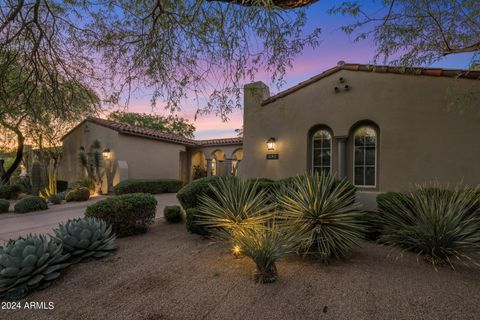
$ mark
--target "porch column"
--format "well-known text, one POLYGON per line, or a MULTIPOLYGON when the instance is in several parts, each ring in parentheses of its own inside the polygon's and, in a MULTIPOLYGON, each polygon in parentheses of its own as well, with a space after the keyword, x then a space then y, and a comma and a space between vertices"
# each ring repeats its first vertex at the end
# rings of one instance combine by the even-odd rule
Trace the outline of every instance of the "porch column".
POLYGON ((345 136, 339 136, 341 137, 336 137, 338 149, 338 163, 337 161, 338 169, 338 174, 339 178, 345 178, 347 175, 347 137, 345 136))
POLYGON ((210 159, 206 159, 207 163, 207 177, 213 176, 212 175, 212 159, 208 158, 210 159))
POLYGON ((226 176, 231 176, 232 174, 232 159, 228 158, 226 158, 225 161, 226 176))

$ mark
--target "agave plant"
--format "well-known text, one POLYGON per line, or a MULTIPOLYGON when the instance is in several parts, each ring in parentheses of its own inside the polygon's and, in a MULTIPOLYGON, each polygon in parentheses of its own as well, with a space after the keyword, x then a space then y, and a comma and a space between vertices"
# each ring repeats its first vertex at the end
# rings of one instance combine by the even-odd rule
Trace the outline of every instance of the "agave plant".
POLYGON ((42 289, 50 285, 52 281, 59 277, 63 269, 71 265, 67 261, 69 254, 62 254, 62 244, 57 242, 42 235, 30 235, 25 238, 22 237, 16 240, 9 240, 6 245, 0 247, 0 297, 5 299, 14 300, 22 298, 35 289, 42 289))
POLYGON ((356 190, 347 180, 339 180, 329 175, 316 175, 310 176, 299 176, 292 180, 277 191, 277 199, 281 216, 286 224, 290 226, 293 231, 305 235, 304 239, 300 244, 299 249, 301 253, 314 255, 324 262, 328 261, 333 258, 342 258, 353 247, 357 246, 359 242, 363 237, 364 231, 363 223, 359 219, 362 214, 359 210, 355 194, 356 190))
POLYGON ((259 190, 257 183, 252 183, 249 181, 237 178, 223 178, 219 180, 217 185, 210 185, 214 197, 204 195, 200 197, 200 204, 198 208, 198 223, 207 227, 213 234, 223 238, 235 240, 235 235, 238 230, 257 226, 263 224, 272 218, 271 212, 274 205, 269 203, 266 190, 259 190))
POLYGON ((436 188, 422 188, 409 194, 401 194, 395 197, 388 197, 383 199, 380 218, 384 228, 380 241, 388 245, 399 247, 405 250, 412 251, 424 257, 426 261, 436 265, 448 264, 453 267, 451 259, 469 261, 480 251, 480 208, 478 204, 478 195, 480 194, 478 189, 464 189, 448 190, 436 188))
POLYGON ((116 236, 112 232, 112 227, 107 225, 105 221, 95 218, 85 217, 87 218, 69 220, 66 224, 61 224, 54 230, 55 236, 54 238, 59 242, 63 243, 63 252, 70 254, 70 263, 76 263, 91 258, 101 258, 111 255, 118 248, 114 243, 116 236))
POLYGON ((246 228, 241 228, 237 231, 235 240, 244 255, 252 259, 256 265, 256 271, 254 277, 255 282, 260 283, 270 283, 276 281, 278 277, 278 273, 275 262, 280 259, 290 254, 294 254, 299 243, 302 239, 300 235, 274 222, 263 225, 258 225, 254 227, 246 228))

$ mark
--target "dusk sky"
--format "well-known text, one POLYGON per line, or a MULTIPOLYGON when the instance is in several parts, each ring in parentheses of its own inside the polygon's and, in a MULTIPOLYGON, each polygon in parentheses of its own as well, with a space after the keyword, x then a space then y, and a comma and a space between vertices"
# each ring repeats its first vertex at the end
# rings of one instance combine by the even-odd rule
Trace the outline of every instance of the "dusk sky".
MULTIPOLYGON (((352 38, 342 32, 339 28, 351 19, 337 15, 333 16, 328 14, 327 10, 333 6, 336 1, 321 1, 309 7, 308 12, 308 23, 306 31, 315 27, 321 27, 321 44, 314 50, 308 48, 300 55, 295 58, 292 69, 288 70, 285 78, 286 84, 279 90, 271 83, 268 74, 258 74, 255 80, 261 80, 270 86, 272 94, 285 89, 335 66, 339 60, 352 63, 371 63, 374 55, 374 46, 370 41, 354 42, 352 38)), ((229 122, 224 122, 213 114, 199 117, 194 123, 197 129, 195 136, 199 139, 229 137, 235 136, 234 130, 242 127, 242 110, 237 110, 229 116, 229 122)), ((472 54, 462 54, 448 57, 431 66, 447 68, 467 68, 471 62, 472 54)), ((151 113, 150 97, 147 90, 135 95, 130 103, 129 111, 151 113)), ((196 109, 195 103, 185 102, 179 115, 193 121, 196 109)), ((168 114, 159 107, 154 111, 159 114, 168 114)), ((371 10, 376 10, 375 5, 371 5, 371 10)), ((364 3, 372 4, 371 0, 364 3)))

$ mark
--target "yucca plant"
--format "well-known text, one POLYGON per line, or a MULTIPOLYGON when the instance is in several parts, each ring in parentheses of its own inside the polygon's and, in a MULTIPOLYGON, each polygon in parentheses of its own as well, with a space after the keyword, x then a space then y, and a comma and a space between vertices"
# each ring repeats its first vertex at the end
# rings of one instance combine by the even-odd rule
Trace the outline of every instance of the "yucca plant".
POLYGON ((435 266, 447 264, 453 267, 452 259, 467 262, 472 261, 472 258, 477 258, 480 251, 480 209, 478 205, 478 195, 480 194, 478 189, 461 189, 449 190, 437 188, 422 188, 410 193, 395 197, 385 198, 381 204, 382 212, 380 216, 384 229, 380 241, 387 245, 395 246, 416 253, 435 266))
POLYGON ((218 179, 217 185, 210 185, 213 196, 204 195, 200 197, 200 204, 198 208, 198 224, 203 225, 214 235, 235 241, 235 235, 237 230, 255 227, 263 224, 272 218, 271 212, 273 207, 269 202, 266 194, 266 190, 259 190, 257 184, 243 179, 228 177, 218 179))
POLYGON ((66 262, 70 255, 62 253, 62 244, 57 242, 42 235, 30 235, 15 240, 9 240, 4 246, 0 246, 0 298, 11 300, 21 299, 35 289, 42 289, 50 285, 52 281, 59 277, 63 269, 71 264, 66 262))
POLYGON ((305 236, 299 247, 299 252, 303 254, 312 254, 324 262, 328 262, 331 258, 340 258, 345 256, 347 252, 357 245, 364 235, 364 225, 359 219, 362 214, 359 210, 359 206, 356 202, 356 189, 347 180, 340 180, 328 175, 316 175, 310 176, 298 176, 282 187, 277 192, 277 199, 281 217, 287 225, 291 226, 292 230, 305 236))
POLYGON ((112 227, 107 225, 105 221, 95 218, 86 217, 77 219, 69 220, 64 224, 60 224, 54 231, 55 235, 54 237, 59 243, 63 243, 63 252, 70 254, 70 258, 69 262, 76 263, 93 258, 100 258, 112 255, 114 251, 118 248, 114 243, 116 236, 112 231, 112 227))
POLYGON ((284 225, 273 222, 263 225, 258 225, 246 228, 239 228, 236 232, 236 236, 235 240, 240 249, 242 254, 252 259, 256 265, 256 271, 254 275, 254 279, 256 283, 268 283, 275 282, 279 276, 275 262, 284 257, 295 253, 297 247, 302 238, 301 235, 288 228, 284 225))

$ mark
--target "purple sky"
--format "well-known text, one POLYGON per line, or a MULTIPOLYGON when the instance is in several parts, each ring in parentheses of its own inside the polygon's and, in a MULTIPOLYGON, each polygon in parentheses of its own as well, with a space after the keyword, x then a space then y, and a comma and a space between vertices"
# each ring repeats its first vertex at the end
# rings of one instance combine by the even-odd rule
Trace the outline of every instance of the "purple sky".
MULTIPOLYGON (((302 54, 295 58, 292 69, 288 70, 285 78, 286 83, 280 90, 284 90, 327 69, 333 67, 341 60, 352 63, 371 63, 374 53, 374 48, 370 40, 355 43, 339 29, 342 25, 348 22, 347 18, 340 16, 331 16, 326 13, 335 1, 322 1, 308 8, 308 22, 307 29, 319 26, 322 30, 320 46, 314 50, 310 49, 305 50, 302 54)), ((199 117, 194 123, 197 129, 195 136, 200 139, 236 136, 234 130, 242 126, 242 110, 237 110, 229 116, 230 121, 224 122, 213 114, 199 117)), ((448 57, 432 66, 447 68, 468 68, 472 58, 472 54, 463 54, 448 57)), ((151 113, 150 96, 146 93, 135 95, 130 104, 129 111, 151 113)), ((193 121, 196 109, 194 102, 190 106, 186 103, 179 115, 192 120, 193 121)), ((269 75, 263 73, 256 76, 256 81, 261 80, 269 85, 273 94, 279 91, 269 80, 269 75)), ((165 114, 159 107, 156 113, 165 114)))

